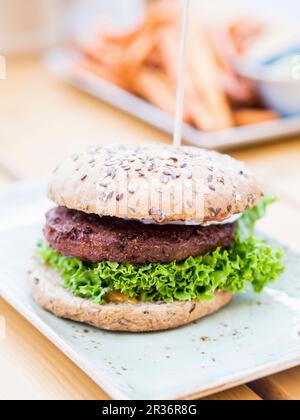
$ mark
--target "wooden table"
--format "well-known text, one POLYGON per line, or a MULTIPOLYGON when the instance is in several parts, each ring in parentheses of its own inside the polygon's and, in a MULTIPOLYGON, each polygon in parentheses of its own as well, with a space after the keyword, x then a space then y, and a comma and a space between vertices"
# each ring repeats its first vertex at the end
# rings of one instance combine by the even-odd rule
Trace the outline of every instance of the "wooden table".
MULTIPOLYGON (((170 142, 170 138, 158 131, 64 84, 47 73, 36 56, 8 60, 8 77, 6 81, 0 81, 0 184, 47 175, 57 162, 73 151, 86 145, 112 142, 139 142, 154 141, 170 142)), ((5 317, 7 325, 7 339, 0 341, 0 399, 107 399, 107 395, 63 354, 11 307, 0 298, 0 315, 5 317)), ((262 225, 264 229, 300 247, 300 140, 296 140, 235 152, 233 155, 244 160, 262 176, 267 186, 281 198, 281 202, 275 205, 262 225)), ((300 368, 293 369, 210 397, 208 399, 235 399, 248 400, 271 399, 300 399, 300 368)))

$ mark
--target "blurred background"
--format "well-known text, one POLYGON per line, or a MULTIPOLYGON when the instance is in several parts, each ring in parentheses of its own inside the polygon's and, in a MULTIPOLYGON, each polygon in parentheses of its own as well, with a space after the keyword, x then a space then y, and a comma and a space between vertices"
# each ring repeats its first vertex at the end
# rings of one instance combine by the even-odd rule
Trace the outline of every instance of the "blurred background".
MULTIPOLYGON (((176 94, 182 0, 0 0, 0 181, 36 178, 45 175, 66 155, 89 144, 103 144, 111 142, 171 142, 176 94)), ((184 113, 185 126, 184 137, 187 143, 222 150, 244 160, 273 185, 275 179, 277 191, 298 204, 300 195, 293 192, 300 184, 300 175, 298 170, 300 126, 300 31, 298 21, 300 6, 299 0, 192 0, 191 7, 186 70, 187 74, 184 113), (282 143, 274 143, 279 136, 282 143)))
MULTIPOLYGON (((137 23, 142 19, 146 12, 147 3, 154 3, 160 0, 107 0, 0 0, 0 7, 1 12, 0 19, 0 48, 2 53, 15 53, 28 52, 43 48, 52 43, 64 39, 79 30, 90 30, 93 25, 99 25, 99 21, 106 17, 120 30, 120 25, 126 29, 137 23)), ((281 24, 285 22, 297 26, 300 9, 300 3, 296 0, 246 0, 242 2, 237 0, 217 0, 213 2, 208 0, 192 0, 192 7, 193 13, 197 12, 205 19, 223 20, 233 16, 248 15, 253 15, 272 22, 276 21, 281 24)), ((171 3, 175 5, 176 0, 171 3)))

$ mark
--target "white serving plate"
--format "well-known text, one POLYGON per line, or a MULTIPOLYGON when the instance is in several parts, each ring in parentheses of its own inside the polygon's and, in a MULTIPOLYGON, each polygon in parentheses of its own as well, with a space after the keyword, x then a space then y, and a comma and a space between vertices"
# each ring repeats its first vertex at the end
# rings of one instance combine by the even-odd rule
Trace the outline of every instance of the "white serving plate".
MULTIPOLYGON (((48 67, 55 75, 77 88, 113 106, 118 108, 159 129, 171 135, 173 134, 174 126, 173 117, 148 102, 89 72, 83 69, 79 69, 75 62, 78 58, 78 53, 69 48, 53 49, 45 55, 45 62, 48 67)), ((288 117, 268 122, 252 125, 232 128, 216 132, 209 133, 198 130, 189 125, 185 124, 183 130, 183 137, 186 143, 191 145, 218 150, 224 150, 236 148, 240 148, 252 145, 279 140, 285 137, 296 135, 300 133, 300 115, 298 116, 288 117)))
POLYGON ((300 254, 286 247, 286 271, 282 278, 259 295, 254 294, 251 290, 236 297, 232 304, 219 312, 188 326, 174 330, 156 333, 137 334, 106 332, 58 318, 40 308, 31 298, 26 281, 26 269, 37 239, 41 237, 44 211, 52 204, 45 199, 45 182, 18 184, 0 189, 0 291, 3 297, 65 353, 100 386, 115 399, 171 399, 200 397, 232 387, 300 364, 300 254))

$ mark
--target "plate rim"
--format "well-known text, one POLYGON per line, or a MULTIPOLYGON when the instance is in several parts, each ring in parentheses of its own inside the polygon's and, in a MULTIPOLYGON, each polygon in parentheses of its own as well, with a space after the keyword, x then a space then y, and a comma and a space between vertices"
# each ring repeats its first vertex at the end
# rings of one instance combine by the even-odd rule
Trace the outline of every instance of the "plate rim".
MULTIPOLYGON (((18 290, 4 288, 0 282, 0 296, 6 301, 31 324, 36 328, 73 362, 113 399, 128 400, 132 399, 132 397, 119 389, 109 378, 107 375, 98 369, 95 371, 94 365, 90 363, 87 358, 82 357, 62 338, 55 332, 56 331, 43 320, 32 310, 26 307, 18 296, 18 290)), ((293 353, 276 361, 267 363, 254 369, 250 368, 231 376, 228 381, 217 381, 212 385, 207 388, 185 394, 173 395, 168 395, 163 399, 178 400, 185 400, 201 398, 215 393, 224 391, 233 387, 250 382, 275 373, 300 365, 300 354, 293 353)), ((0 197, 9 192, 17 191, 24 188, 29 189, 42 188, 45 184, 45 178, 41 178, 37 180, 20 181, 5 185, 0 188, 0 197)), ((290 246, 286 241, 282 241, 277 237, 268 235, 268 237, 278 243, 283 247, 287 247, 292 252, 300 255, 300 249, 294 246, 290 246)), ((7 229, 0 229, 1 232, 7 232, 15 228, 11 226, 7 229)), ((24 226, 27 225, 25 221, 24 226)))
MULTIPOLYGON (((48 339, 80 369, 88 376, 113 399, 118 400, 131 400, 132 397, 121 391, 111 382, 105 373, 96 374, 93 365, 88 362, 80 356, 72 348, 72 346, 68 345, 48 324, 32 311, 28 310, 17 298, 14 294, 0 288, 1 297, 7 302, 33 326, 48 339)), ((293 354, 274 362, 270 362, 254 369, 250 368, 233 376, 231 374, 231 379, 225 382, 223 381, 218 382, 204 389, 185 394, 171 395, 166 396, 163 400, 193 400, 201 398, 233 388, 237 386, 245 384, 297 366, 300 364, 300 354, 293 354)))
POLYGON ((26 308, 24 304, 17 297, 17 293, 9 292, 1 287, 0 292, 0 296, 9 304, 43 335, 58 348, 58 350, 65 354, 74 364, 88 376, 101 388, 110 396, 115 399, 126 400, 130 399, 130 397, 118 389, 116 387, 105 374, 101 372, 101 378, 94 373, 95 367, 80 356, 73 349, 71 345, 68 345, 66 341, 62 338, 44 321, 33 311, 26 308))

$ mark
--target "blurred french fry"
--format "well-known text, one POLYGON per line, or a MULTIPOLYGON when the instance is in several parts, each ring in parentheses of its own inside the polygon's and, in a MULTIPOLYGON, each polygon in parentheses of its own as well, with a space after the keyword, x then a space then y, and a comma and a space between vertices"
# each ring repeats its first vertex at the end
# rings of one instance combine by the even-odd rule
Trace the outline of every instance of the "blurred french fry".
POLYGON ((275 120, 279 118, 279 115, 275 112, 271 110, 263 109, 249 108, 245 108, 247 109, 243 109, 235 111, 234 116, 236 124, 240 126, 247 125, 251 125, 261 123, 263 122, 275 120))
POLYGON ((110 28, 104 28, 106 29, 102 30, 101 37, 105 43, 121 45, 125 47, 133 41, 135 37, 139 34, 143 27, 143 25, 139 25, 139 26, 128 32, 122 33, 116 33, 109 29, 110 28))
MULTIPOLYGON (((237 74, 235 66, 238 58, 260 34, 262 27, 251 19, 239 19, 228 25, 214 27, 201 24, 192 19, 188 44, 187 56, 184 113, 184 121, 201 130, 210 131, 224 129, 237 124, 244 125, 277 118, 276 114, 270 111, 256 108, 259 104, 252 85, 248 81, 237 74), (242 106, 242 110, 235 109, 242 106)), ((96 36, 92 42, 78 43, 78 47, 85 55, 81 67, 129 91, 142 97, 170 114, 174 114, 175 109, 180 37, 180 22, 181 10, 180 5, 169 0, 158 0, 149 3, 144 22, 127 33, 121 34, 116 33, 107 26, 102 25, 101 33, 96 36)))
MULTIPOLYGON (((174 48, 174 45, 179 45, 180 41, 180 30, 178 24, 177 26, 169 27, 161 31, 159 39, 159 47, 162 59, 162 67, 170 81, 175 93, 177 88, 178 76, 179 48, 174 48)), ((184 121, 201 130, 209 131, 213 129, 213 122, 209 112, 199 99, 193 85, 188 69, 186 69, 185 93, 184 106, 184 121)))
POLYGON ((245 16, 236 20, 230 24, 228 28, 228 32, 234 44, 236 52, 240 55, 243 55, 258 37, 262 35, 265 30, 265 26, 261 22, 257 21, 257 19, 245 16))
POLYGON ((158 47, 156 46, 150 53, 147 58, 145 62, 145 65, 153 68, 161 68, 161 64, 162 60, 161 53, 158 47))
POLYGON ((229 97, 234 103, 241 103, 252 104, 256 102, 256 97, 253 89, 250 83, 246 80, 238 76, 235 72, 235 64, 238 56, 231 39, 226 29, 221 27, 216 28, 215 26, 207 29, 206 34, 207 32, 208 39, 216 57, 220 70, 220 75, 223 89, 229 97))
POLYGON ((187 57, 187 64, 193 83, 194 88, 203 102, 207 107, 212 116, 214 121, 214 125, 213 129, 218 130, 230 127, 233 125, 233 121, 231 109, 228 101, 220 84, 217 65, 215 58, 207 42, 205 34, 195 22, 192 22, 190 26, 189 47, 187 57))
POLYGON ((159 70, 147 68, 141 68, 135 77, 134 81, 134 85, 132 87, 135 93, 149 101, 163 110, 169 113, 173 114, 175 109, 175 93, 170 84, 169 80, 164 73, 159 70))
POLYGON ((88 60, 92 61, 95 65, 98 63, 100 67, 105 66, 110 71, 114 73, 118 72, 120 59, 121 59, 123 51, 118 45, 112 46, 102 41, 95 45, 93 44, 77 43, 77 47, 82 51, 86 58, 88 60))
POLYGON ((179 48, 174 48, 174 45, 180 46, 180 29, 178 25, 173 25, 171 26, 165 27, 159 31, 158 36, 158 48, 160 52, 161 60, 161 65, 163 69, 173 85, 175 90, 177 85, 178 77, 178 64, 180 55, 179 52, 179 48))
POLYGON ((124 74, 124 76, 130 79, 137 73, 140 67, 144 64, 148 57, 155 49, 157 42, 156 33, 152 33, 147 29, 145 29, 139 33, 139 34, 128 47, 119 62, 120 71, 124 74))
POLYGON ((140 66, 142 66, 158 47, 158 35, 160 28, 174 23, 175 20, 178 16, 178 8, 171 5, 169 1, 162 1, 150 4, 144 23, 136 34, 131 40, 120 62, 120 66, 121 72, 127 74, 130 79, 138 70, 140 66))
POLYGON ((123 80, 118 77, 118 75, 117 75, 104 66, 99 64, 98 62, 94 62, 91 60, 81 60, 81 61, 79 65, 79 69, 83 69, 88 71, 95 75, 108 81, 109 82, 114 84, 124 89, 127 89, 128 87, 124 82, 123 80))
POLYGON ((206 105, 197 94, 197 93, 188 87, 186 91, 185 110, 185 119, 192 125, 196 128, 205 131, 214 131, 216 126, 215 122, 214 117, 209 110, 206 105))
POLYGON ((253 85, 250 81, 246 80, 222 70, 220 70, 219 77, 224 91, 230 100, 234 104, 254 105, 258 102, 258 98, 256 96, 253 85))
POLYGON ((150 26, 153 28, 158 25, 162 25, 171 24, 178 20, 181 12, 181 7, 179 3, 171 0, 163 0, 157 1, 149 2, 148 9, 145 20, 145 26, 150 26))
MULTIPOLYGON (((206 99, 205 90, 201 89, 201 92, 197 92, 194 85, 201 83, 202 73, 199 82, 195 82, 193 76, 198 77, 198 75, 194 75, 188 63, 187 68, 185 95, 185 120, 193 124, 196 128, 208 131, 214 130, 218 124, 218 118, 216 119, 214 114, 208 105, 210 99, 206 99)), ((159 38, 159 46, 161 53, 163 67, 175 90, 177 85, 178 73, 177 75, 179 56, 179 52, 178 48, 174 48, 174 45, 179 45, 180 39, 180 30, 179 25, 174 25, 171 27, 167 27, 160 31, 159 38)), ((190 56, 194 56, 194 49, 192 52, 192 46, 189 42, 188 47, 188 53, 190 56)), ((226 119, 225 126, 231 125, 231 119, 229 115, 229 119, 226 119)), ((226 114, 230 114, 230 110, 225 104, 226 110, 226 114)), ((211 65, 216 72, 216 65, 212 61, 211 65)), ((221 94, 222 97, 223 94, 219 88, 217 95, 221 94)), ((218 112, 222 112, 222 108, 218 107, 218 112)), ((221 122, 222 128, 224 128, 224 122, 221 122)))

